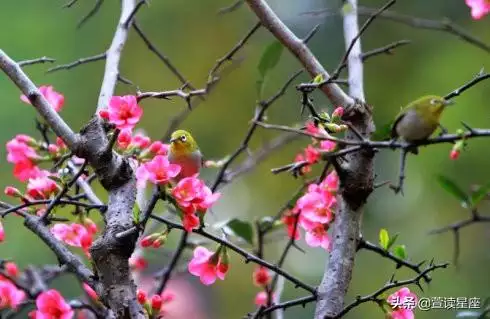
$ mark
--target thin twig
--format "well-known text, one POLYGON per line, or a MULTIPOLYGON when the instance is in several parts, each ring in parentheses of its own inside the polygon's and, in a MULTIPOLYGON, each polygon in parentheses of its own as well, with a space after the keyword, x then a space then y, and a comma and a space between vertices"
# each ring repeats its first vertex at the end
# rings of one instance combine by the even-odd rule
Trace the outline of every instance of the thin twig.
POLYGON ((106 59, 106 53, 103 53, 84 58, 77 59, 76 61, 70 63, 59 65, 56 66, 47 70, 46 73, 50 73, 58 71, 63 69, 68 70, 70 69, 78 66, 84 64, 97 61, 104 60, 106 59))
POLYGON ((35 64, 44 63, 48 62, 51 63, 55 62, 55 59, 44 56, 44 57, 29 60, 25 60, 17 62, 20 67, 22 67, 35 64))

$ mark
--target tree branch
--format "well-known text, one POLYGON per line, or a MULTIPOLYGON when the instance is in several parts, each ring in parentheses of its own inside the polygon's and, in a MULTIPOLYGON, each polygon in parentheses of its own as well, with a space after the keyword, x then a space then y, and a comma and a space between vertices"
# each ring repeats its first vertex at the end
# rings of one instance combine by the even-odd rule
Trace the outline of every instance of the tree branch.
MULTIPOLYGON (((328 81, 331 77, 328 73, 304 43, 302 40, 295 36, 292 32, 279 18, 272 10, 264 0, 246 0, 247 3, 260 20, 263 25, 295 56, 310 74, 313 77, 322 74, 324 79, 328 81)), ((320 87, 334 105, 339 105, 346 106, 354 104, 354 100, 350 97, 335 83, 329 83, 320 87)))

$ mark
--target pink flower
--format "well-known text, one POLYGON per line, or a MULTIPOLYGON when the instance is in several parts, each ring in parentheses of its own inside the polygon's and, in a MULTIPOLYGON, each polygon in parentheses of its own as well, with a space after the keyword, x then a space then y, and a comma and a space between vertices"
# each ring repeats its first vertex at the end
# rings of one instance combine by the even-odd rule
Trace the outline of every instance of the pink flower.
POLYGON ((467 7, 468 5, 471 9, 471 14, 473 19, 476 20, 480 19, 489 13, 490 13, 490 1, 486 0, 465 0, 467 7))
POLYGON ((256 286, 260 287, 265 286, 270 283, 271 279, 271 277, 268 269, 262 266, 257 266, 254 271, 253 274, 253 281, 256 286))
POLYGON ((11 281, 7 280, 0 280, 0 310, 7 308, 16 309, 19 304, 23 302, 26 296, 24 292, 16 287, 11 281))
POLYGON ((414 319, 413 311, 417 304, 417 297, 414 293, 410 292, 409 288, 403 287, 396 292, 391 295, 387 298, 388 303, 392 306, 393 310, 391 313, 391 318, 396 319, 414 319))
POLYGON ((193 212, 196 210, 201 211, 205 211, 209 208, 217 201, 221 194, 219 193, 214 193, 207 187, 203 181, 197 178, 197 175, 192 175, 194 176, 184 178, 180 180, 176 186, 172 190, 172 194, 177 201, 180 207, 189 207, 195 204, 195 207, 189 211, 193 212))
POLYGON ((57 223, 51 228, 51 232, 58 240, 62 241, 71 246, 78 247, 82 247, 88 245, 86 244, 87 238, 85 237, 90 235, 86 228, 82 225, 75 223, 69 224, 71 225, 61 223, 57 223))
POLYGON ((150 161, 143 164, 138 168, 136 172, 136 176, 139 182, 149 180, 151 182, 155 184, 164 184, 169 182, 170 180, 178 175, 181 169, 179 165, 175 164, 170 164, 167 157, 160 155, 156 156, 150 161))
MULTIPOLYGON (((294 160, 294 163, 300 163, 306 161, 305 157, 303 154, 299 153, 300 154, 297 154, 294 160)), ((301 174, 306 174, 310 172, 311 172, 311 165, 303 165, 300 170, 301 174)))
POLYGON ((320 152, 315 148, 311 145, 307 145, 309 146, 305 149, 305 156, 306 160, 309 164, 313 164, 317 162, 320 158, 320 152))
POLYGON ((17 265, 13 262, 6 262, 4 266, 6 273, 10 276, 14 278, 19 276, 19 270, 17 265))
POLYGON ((102 118, 107 119, 112 123, 116 125, 116 127, 122 130, 127 129, 132 129, 137 123, 140 119, 142 115, 143 111, 137 103, 136 97, 132 95, 127 95, 125 96, 115 96, 111 97, 107 110, 102 110, 99 114, 102 118))
POLYGON ((320 148, 322 151, 326 151, 329 152, 335 150, 336 146, 336 143, 332 141, 326 140, 320 142, 320 148))
POLYGON ((87 283, 83 283, 82 287, 85 292, 92 300, 97 301, 99 300, 99 298, 97 294, 94 289, 90 287, 87 283))
POLYGON ((195 229, 197 229, 200 225, 200 221, 198 216, 197 216, 193 213, 187 214, 189 213, 185 213, 183 217, 183 225, 184 229, 188 232, 190 232, 195 229))
POLYGON ((331 251, 331 240, 327 232, 328 228, 328 224, 324 224, 316 222, 313 222, 305 218, 301 218, 300 221, 301 225, 306 231, 305 236, 305 240, 307 244, 311 247, 318 247, 320 246, 326 250, 331 251))
POLYGON ((258 292, 254 300, 255 305, 260 306, 266 306, 269 304, 268 300, 268 296, 267 292, 263 291, 259 292, 258 292))
POLYGON ((5 234, 4 230, 3 225, 0 220, 0 243, 4 241, 5 239, 5 234))
MULTIPOLYGON (((40 92, 44 97, 58 113, 61 109, 64 103, 64 97, 61 93, 54 91, 53 86, 41 86, 38 88, 40 92)), ((20 99, 24 102, 28 104, 32 104, 29 100, 25 95, 21 95, 20 99)))
POLYGON ((30 179, 44 177, 50 175, 47 171, 39 169, 32 161, 28 160, 23 160, 25 161, 21 161, 14 164, 14 168, 13 173, 14 175, 19 181, 24 182, 30 179))
POLYGON ((71 307, 64 299, 59 292, 53 289, 43 292, 36 298, 36 305, 37 309, 34 316, 37 319, 70 319, 74 317, 74 312, 71 307))
POLYGON ((147 148, 150 144, 151 143, 151 139, 148 137, 140 133, 139 133, 132 137, 131 146, 142 150, 143 149, 147 148))
POLYGON ((201 246, 199 246, 194 249, 193 257, 188 266, 188 269, 190 273, 196 276, 199 276, 202 283, 206 285, 210 285, 214 283, 217 278, 224 280, 227 271, 227 267, 219 267, 220 262, 221 263, 218 252, 212 252, 201 246))
POLYGON ((333 195, 328 196, 324 196, 324 194, 319 193, 315 191, 310 191, 309 188, 309 192, 302 196, 297 202, 296 207, 301 210, 302 217, 306 218, 314 222, 325 223, 331 222, 333 218, 333 214, 332 210, 336 204, 336 199, 333 195))
POLYGON ((8 153, 7 156, 7 161, 14 164, 19 162, 23 162, 23 161, 36 159, 39 157, 36 152, 32 147, 28 145, 27 140, 25 135, 17 135, 15 138, 6 143, 6 148, 8 153))
POLYGON ((315 126, 314 122, 310 121, 309 121, 307 122, 306 123, 306 132, 313 135, 319 135, 321 133, 319 128, 316 126, 315 126))
POLYGON ((332 118, 340 118, 342 117, 344 113, 344 109, 341 107, 337 107, 333 112, 332 114, 332 118))
POLYGON ((455 149, 451 150, 450 155, 450 159, 453 160, 457 160, 459 158, 460 152, 459 150, 453 150, 455 149))
POLYGON ((32 198, 38 200, 49 199, 53 195, 57 193, 60 189, 58 185, 51 179, 47 177, 38 177, 36 178, 29 179, 27 187, 27 194, 32 198))
POLYGON ((117 138, 117 145, 122 149, 126 149, 130 145, 132 138, 131 130, 127 129, 126 130, 122 130, 119 134, 117 138))
POLYGON ((132 270, 142 271, 143 270, 147 268, 148 264, 147 260, 143 257, 140 256, 138 257, 133 256, 129 258, 129 265, 132 270))
POLYGON ((138 289, 137 292, 137 299, 139 303, 143 305, 144 304, 147 302, 147 296, 146 292, 140 289, 138 289))
POLYGON ((295 240, 299 240, 301 236, 300 233, 299 226, 298 228, 299 222, 296 221, 299 216, 296 212, 296 214, 292 212, 289 212, 283 215, 282 220, 285 225, 286 225, 287 229, 287 233, 290 238, 293 238, 293 235, 295 240))
POLYGON ((149 151, 154 154, 157 155, 167 155, 169 147, 170 146, 159 141, 154 141, 149 147, 149 151))

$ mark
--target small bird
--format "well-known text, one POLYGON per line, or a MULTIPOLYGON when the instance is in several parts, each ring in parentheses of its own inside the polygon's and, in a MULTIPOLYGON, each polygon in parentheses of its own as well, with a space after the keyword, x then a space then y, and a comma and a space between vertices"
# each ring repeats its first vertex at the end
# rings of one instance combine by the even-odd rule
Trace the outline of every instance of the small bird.
POLYGON ((396 118, 391 128, 391 135, 394 140, 399 137, 408 142, 414 142, 424 140, 430 137, 439 125, 441 115, 446 106, 453 104, 453 101, 447 100, 442 97, 434 95, 427 95, 429 96, 424 96, 412 102, 402 109, 396 118))
POLYGON ((184 130, 177 130, 171 134, 171 136, 168 157, 170 163, 181 165, 181 170, 179 174, 175 179, 175 183, 183 178, 191 176, 199 172, 201 167, 203 166, 203 157, 196 142, 190 133, 184 130))

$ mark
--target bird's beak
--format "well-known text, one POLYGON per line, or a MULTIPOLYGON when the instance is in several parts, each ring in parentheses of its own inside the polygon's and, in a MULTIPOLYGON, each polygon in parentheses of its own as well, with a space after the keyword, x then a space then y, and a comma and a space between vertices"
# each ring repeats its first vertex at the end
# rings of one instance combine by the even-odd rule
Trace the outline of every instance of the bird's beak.
POLYGON ((179 138, 172 138, 171 140, 170 138, 170 143, 172 143, 176 142, 179 138))
POLYGON ((452 100, 445 100, 444 105, 447 106, 455 104, 456 103, 452 100))

